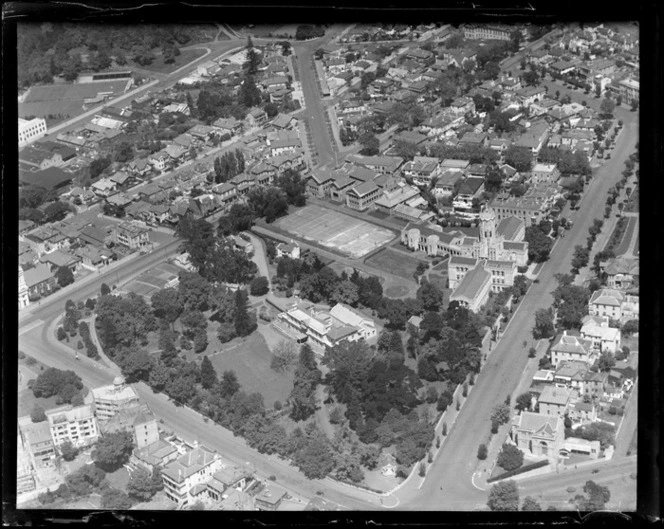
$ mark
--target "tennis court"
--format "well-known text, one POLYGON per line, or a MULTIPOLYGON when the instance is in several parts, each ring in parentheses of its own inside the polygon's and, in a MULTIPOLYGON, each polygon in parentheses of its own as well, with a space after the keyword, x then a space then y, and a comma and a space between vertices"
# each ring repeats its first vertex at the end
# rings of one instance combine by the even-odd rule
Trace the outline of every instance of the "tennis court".
POLYGON ((123 290, 132 292, 149 299, 157 291, 172 285, 174 281, 178 276, 181 269, 174 265, 167 263, 162 263, 156 267, 143 273, 126 285, 123 290))
POLYGON ((299 210, 281 220, 278 224, 280 228, 306 240, 314 241, 324 246, 336 249, 341 252, 354 258, 359 258, 387 243, 395 237, 395 233, 389 230, 343 214, 314 205, 310 205, 299 210))

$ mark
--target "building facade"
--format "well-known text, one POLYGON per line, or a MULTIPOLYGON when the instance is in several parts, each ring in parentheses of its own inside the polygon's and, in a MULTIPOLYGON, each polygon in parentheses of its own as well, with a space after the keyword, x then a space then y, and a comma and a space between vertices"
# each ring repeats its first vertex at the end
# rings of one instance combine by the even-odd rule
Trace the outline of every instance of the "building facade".
POLYGON ((127 386, 123 377, 118 375, 115 379, 113 384, 92 389, 95 407, 96 416, 99 421, 107 420, 113 417, 121 408, 138 402, 138 396, 131 386, 127 386))
POLYGON ((46 414, 53 442, 57 447, 69 440, 73 446, 78 447, 85 446, 93 443, 99 438, 99 430, 96 418, 91 405, 86 405, 75 407, 69 405, 47 411, 46 414))
POLYGON ((35 118, 31 120, 27 120, 19 118, 18 123, 18 130, 19 148, 20 148, 44 136, 47 131, 46 121, 42 118, 35 118))

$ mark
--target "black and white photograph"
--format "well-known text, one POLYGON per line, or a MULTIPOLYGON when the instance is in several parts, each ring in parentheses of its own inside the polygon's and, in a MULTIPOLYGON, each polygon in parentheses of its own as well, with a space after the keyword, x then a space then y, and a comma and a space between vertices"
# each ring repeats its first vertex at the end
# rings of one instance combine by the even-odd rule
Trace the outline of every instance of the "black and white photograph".
MULTIPOLYGON (((18 256, 18 344, 16 414, 5 423, 16 428, 16 510, 93 511, 446 511, 637 512, 638 426, 650 413, 640 407, 640 134, 640 58, 645 49, 638 20, 572 22, 556 20, 468 20, 382 21, 378 10, 373 23, 275 18, 273 25, 221 17, 194 22, 110 22, 88 19, 18 20, 15 31, 18 130, 17 167, 3 173, 16 179, 18 242, 6 256, 18 256)), ((5 149, 14 150, 12 137, 5 135, 5 149)), ((645 341, 644 355, 659 354, 645 341)))

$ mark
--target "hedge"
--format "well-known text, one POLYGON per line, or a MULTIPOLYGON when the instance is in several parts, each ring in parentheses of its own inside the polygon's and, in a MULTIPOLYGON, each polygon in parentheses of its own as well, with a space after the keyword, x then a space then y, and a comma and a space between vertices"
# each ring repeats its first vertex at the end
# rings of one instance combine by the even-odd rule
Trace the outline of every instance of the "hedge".
POLYGON ((504 473, 498 476, 487 479, 487 483, 491 483, 500 480, 508 478, 528 471, 543 467, 549 465, 549 460, 542 460, 528 465, 525 465, 517 469, 510 471, 504 473))

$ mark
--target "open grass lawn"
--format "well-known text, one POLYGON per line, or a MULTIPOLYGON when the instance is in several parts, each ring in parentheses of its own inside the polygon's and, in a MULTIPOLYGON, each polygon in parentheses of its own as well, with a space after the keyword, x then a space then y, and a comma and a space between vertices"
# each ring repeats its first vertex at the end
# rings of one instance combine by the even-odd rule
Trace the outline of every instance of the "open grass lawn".
POLYGON ((620 256, 626 253, 629 248, 635 230, 637 226, 638 221, 638 217, 630 217, 629 222, 624 235, 622 241, 615 251, 616 255, 620 256))
POLYGON ((375 267, 408 280, 413 280, 413 275, 419 263, 429 264, 405 253, 396 251, 390 248, 387 248, 375 254, 365 261, 368 264, 375 267))
POLYGON ((111 486, 116 489, 125 491, 129 480, 129 475, 128 471, 126 467, 122 466, 122 467, 114 472, 106 474, 106 478, 109 482, 111 486))
POLYGON ((271 408, 277 399, 283 403, 288 397, 293 385, 293 372, 278 373, 270 368, 271 353, 264 338, 260 332, 255 332, 243 342, 236 340, 235 347, 210 356, 211 361, 219 377, 226 370, 234 370, 243 389, 247 393, 258 392, 262 394, 267 408, 271 408))
POLYGON ((156 59, 149 65, 145 66, 135 65, 137 67, 157 73, 162 73, 167 74, 176 70, 194 60, 202 56, 207 52, 203 49, 190 49, 186 50, 182 50, 180 54, 175 58, 175 62, 170 64, 164 64, 161 54, 155 53, 156 59))
POLYGON ((25 416, 30 414, 34 406, 39 405, 46 411, 50 409, 58 407, 56 403, 56 395, 48 398, 39 398, 35 397, 32 391, 28 389, 18 392, 18 417, 25 416))

